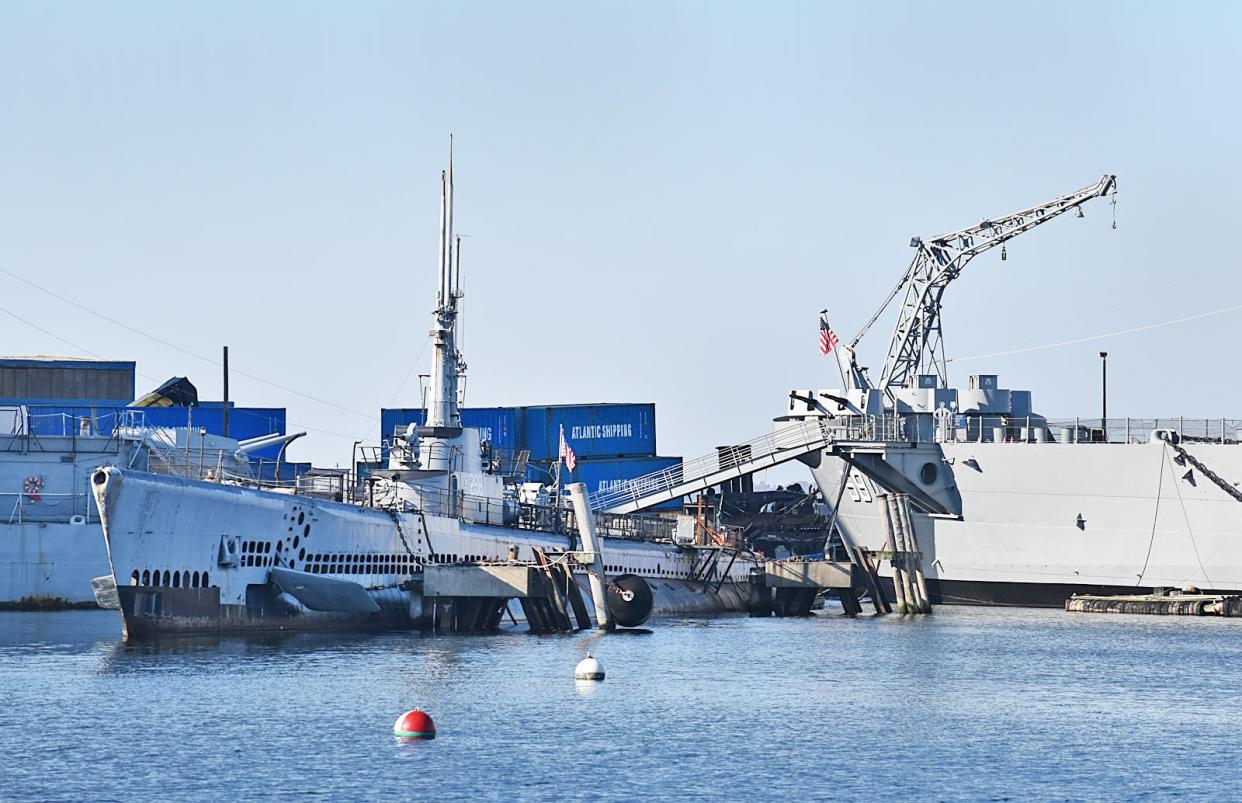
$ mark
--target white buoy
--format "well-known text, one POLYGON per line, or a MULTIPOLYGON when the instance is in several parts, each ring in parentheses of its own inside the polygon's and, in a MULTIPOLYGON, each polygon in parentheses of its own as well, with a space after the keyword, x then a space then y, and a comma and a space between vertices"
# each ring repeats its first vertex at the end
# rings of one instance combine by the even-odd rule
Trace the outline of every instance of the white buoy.
POLYGON ((601 681, 605 679, 605 670, 601 663, 591 655, 589 653, 588 656, 577 664, 575 671, 575 680, 597 681, 601 681))

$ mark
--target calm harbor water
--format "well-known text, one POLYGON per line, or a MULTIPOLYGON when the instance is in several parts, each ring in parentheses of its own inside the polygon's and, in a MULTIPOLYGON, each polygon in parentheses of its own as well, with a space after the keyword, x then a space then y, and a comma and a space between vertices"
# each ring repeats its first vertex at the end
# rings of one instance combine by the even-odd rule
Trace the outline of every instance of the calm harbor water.
POLYGON ((875 799, 882 797, 935 800, 1232 798, 1238 796, 1242 621, 1070 614, 1052 611, 944 608, 925 618, 765 620, 737 617, 656 621, 649 634, 424 638, 407 632, 361 636, 320 635, 121 643, 113 612, 0 613, 0 750, 5 766, 0 795, 7 799, 68 800, 375 799, 875 799), (396 716, 415 705, 433 713, 440 735, 432 742, 398 742, 390 734, 396 716), (609 679, 595 687, 575 685, 572 668, 590 650, 605 663, 609 679))

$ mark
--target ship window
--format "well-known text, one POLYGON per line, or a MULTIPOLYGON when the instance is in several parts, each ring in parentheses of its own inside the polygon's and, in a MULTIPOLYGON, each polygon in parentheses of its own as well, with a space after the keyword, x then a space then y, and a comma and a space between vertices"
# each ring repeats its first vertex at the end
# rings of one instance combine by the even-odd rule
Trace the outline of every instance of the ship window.
POLYGON ((927 462, 920 468, 920 480, 926 485, 932 485, 936 480, 938 476, 938 468, 936 464, 932 462, 927 462))
MULTIPOLYGON (((298 559, 300 560, 304 560, 306 555, 306 554, 304 549, 300 549, 298 553, 298 559)), ((296 547, 296 542, 295 545, 296 547)))
POLYGON ((303 536, 309 536, 310 530, 310 525, 308 524, 304 526, 303 531, 303 536))
POLYGON ((132 573, 131 578, 131 585, 135 586, 139 585, 140 577, 138 570, 135 569, 132 573))
POLYGON ((298 525, 302 525, 304 522, 305 518, 305 514, 303 513, 299 513, 298 518, 298 525))
POLYGON ((176 571, 173 575, 172 583, 172 587, 176 588, 180 586, 181 575, 180 571, 176 571))
POLYGON ((171 577, 169 570, 163 570, 163 579, 161 585, 167 587, 170 585, 171 577))
POLYGON ((192 576, 191 588, 192 587, 196 588, 199 587, 199 574, 196 570, 192 576))
POLYGON ((299 547, 300 541, 300 536, 295 535, 292 542, 292 546, 295 550, 299 547))
POLYGON ((288 568, 292 570, 296 568, 296 563, 294 560, 290 560, 288 564, 288 568))
POLYGON ((141 583, 143 586, 147 586, 151 585, 150 580, 150 570, 144 570, 142 575, 142 579, 141 583))

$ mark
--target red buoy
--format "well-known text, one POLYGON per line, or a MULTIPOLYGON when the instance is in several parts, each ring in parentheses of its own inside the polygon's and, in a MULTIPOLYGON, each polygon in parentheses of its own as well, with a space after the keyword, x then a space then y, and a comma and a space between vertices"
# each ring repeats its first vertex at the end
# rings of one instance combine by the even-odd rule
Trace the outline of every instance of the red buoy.
POLYGON ((393 731, 395 737, 406 739, 434 739, 436 734, 435 725, 430 716, 420 710, 416 709, 407 712, 400 716, 394 725, 393 731))

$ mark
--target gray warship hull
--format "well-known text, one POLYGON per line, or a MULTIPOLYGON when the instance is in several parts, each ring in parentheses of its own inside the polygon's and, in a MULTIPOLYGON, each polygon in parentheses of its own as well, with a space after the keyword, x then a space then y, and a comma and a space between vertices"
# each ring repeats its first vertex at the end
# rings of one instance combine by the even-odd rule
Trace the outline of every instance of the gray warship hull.
MULTIPOLYGON (((1112 443, 959 442, 924 445, 928 460, 938 466, 938 483, 953 488, 961 507, 953 515, 914 511, 914 521, 930 596, 941 603, 1059 606, 1073 593, 1131 593, 1154 588, 1193 585, 1206 591, 1235 592, 1242 590, 1242 503, 1184 461, 1164 442, 1112 443)), ((842 488, 845 461, 826 453, 813 473, 821 488, 841 491, 837 525, 845 543, 878 551, 889 548, 876 500, 884 488, 860 471, 851 471, 842 488)), ((1183 448, 1223 478, 1242 479, 1242 447, 1235 443, 1185 443, 1183 448)), ((918 471, 909 471, 911 483, 920 483, 918 471)))

